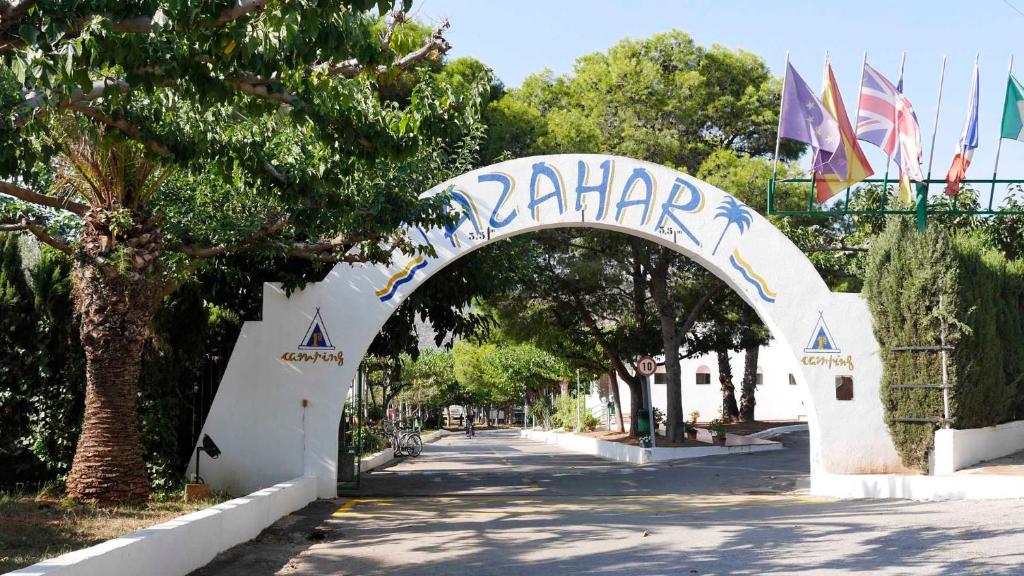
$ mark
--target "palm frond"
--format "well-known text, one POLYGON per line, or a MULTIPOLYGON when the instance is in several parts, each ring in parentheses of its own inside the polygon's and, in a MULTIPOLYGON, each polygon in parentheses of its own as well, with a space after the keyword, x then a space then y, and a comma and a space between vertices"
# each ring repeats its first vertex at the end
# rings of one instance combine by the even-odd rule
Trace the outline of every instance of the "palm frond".
POLYGON ((171 172, 169 168, 147 157, 142 147, 136 143, 125 139, 107 139, 102 130, 91 134, 72 126, 62 132, 61 143, 62 151, 54 161, 55 174, 54 192, 60 196, 80 198, 92 207, 107 210, 137 210, 144 207, 156 193, 171 172))

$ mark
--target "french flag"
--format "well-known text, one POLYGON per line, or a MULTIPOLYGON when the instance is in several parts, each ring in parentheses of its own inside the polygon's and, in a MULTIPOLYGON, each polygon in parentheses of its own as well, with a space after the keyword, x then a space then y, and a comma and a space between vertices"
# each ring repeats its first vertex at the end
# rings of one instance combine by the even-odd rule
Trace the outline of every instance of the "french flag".
POLYGON ((973 75, 970 101, 968 108, 968 114, 960 137, 958 151, 947 173, 945 193, 951 197, 959 193, 960 183, 965 177, 975 150, 978 146, 978 113, 979 91, 979 66, 976 58, 973 75))

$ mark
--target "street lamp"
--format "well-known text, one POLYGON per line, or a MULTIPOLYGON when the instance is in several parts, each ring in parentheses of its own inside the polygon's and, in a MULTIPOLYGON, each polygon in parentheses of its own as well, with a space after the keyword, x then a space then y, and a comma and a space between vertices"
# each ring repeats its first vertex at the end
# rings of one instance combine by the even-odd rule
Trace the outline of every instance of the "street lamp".
POLYGON ((204 434, 201 445, 196 447, 196 470, 195 474, 196 482, 201 483, 205 483, 199 474, 199 466, 200 452, 206 452, 211 459, 218 459, 222 452, 216 444, 208 434, 204 434))

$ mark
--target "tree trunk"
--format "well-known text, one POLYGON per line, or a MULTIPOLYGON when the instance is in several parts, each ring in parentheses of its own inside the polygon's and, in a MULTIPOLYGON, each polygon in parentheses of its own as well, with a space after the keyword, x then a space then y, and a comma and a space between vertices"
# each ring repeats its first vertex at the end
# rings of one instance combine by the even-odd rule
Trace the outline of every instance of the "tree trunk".
POLYGON ((82 244, 76 257, 73 276, 75 306, 81 320, 81 341, 86 357, 86 400, 81 432, 67 483, 67 494, 71 498, 107 505, 144 502, 149 497, 149 483, 141 451, 137 405, 141 360, 147 329, 154 315, 155 289, 151 274, 160 252, 160 231, 155 218, 136 224, 117 240, 112 237, 107 213, 92 209, 83 218, 82 244), (126 270, 116 270, 108 264, 94 264, 106 260, 116 244, 120 244, 127 255, 126 270))
POLYGON ((633 437, 640 436, 637 427, 640 412, 645 409, 643 385, 639 382, 631 380, 626 380, 628 386, 630 390, 631 402, 631 420, 629 434, 633 437))
POLYGON ((760 345, 754 344, 745 348, 745 355, 744 372, 742 384, 742 390, 739 409, 740 420, 745 422, 754 421, 755 417, 755 409, 756 401, 755 396, 757 369, 757 364, 760 345))
POLYGON ((616 412, 615 420, 617 427, 614 431, 621 433, 624 429, 624 423, 622 411, 622 405, 617 375, 613 369, 608 371, 609 377, 609 383, 616 412))
POLYGON ((677 330, 675 308, 668 293, 668 276, 670 257, 663 253, 658 264, 649 270, 650 291, 658 312, 665 359, 666 381, 666 441, 676 443, 683 442, 685 434, 685 426, 682 405, 681 382, 681 369, 679 357, 679 341, 677 330))
POLYGON ((146 328, 152 319, 152 298, 146 286, 120 279, 107 280, 96 269, 86 266, 75 266, 76 303, 81 319, 81 338, 86 357, 87 384, 84 415, 81 432, 67 483, 67 497, 104 505, 145 502, 148 497, 149 483, 141 450, 137 409, 138 387, 146 328))
POLYGON ((727 350, 719 350, 717 353, 720 383, 723 400, 722 407, 722 420, 730 422, 739 419, 739 410, 736 399, 730 360, 729 355, 727 350))

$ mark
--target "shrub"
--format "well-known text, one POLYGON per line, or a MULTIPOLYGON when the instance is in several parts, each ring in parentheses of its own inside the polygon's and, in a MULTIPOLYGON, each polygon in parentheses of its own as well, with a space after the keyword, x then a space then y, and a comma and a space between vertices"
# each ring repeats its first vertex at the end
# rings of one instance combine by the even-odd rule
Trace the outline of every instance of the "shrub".
POLYGON ((929 418, 943 415, 942 392, 936 389, 896 389, 897 384, 937 384, 942 382, 941 364, 938 353, 916 352, 892 352, 892 346, 940 345, 941 325, 945 324, 947 344, 953 347, 948 358, 950 409, 955 428, 972 428, 993 425, 1019 417, 1024 389, 1020 381, 1024 370, 1024 270, 1019 263, 1008 261, 978 237, 967 233, 952 234, 934 224, 922 236, 908 220, 892 219, 873 242, 868 256, 864 292, 873 316, 875 333, 880 345, 883 368, 881 395, 887 425, 904 465, 926 471, 936 425, 898 422, 899 418, 929 418))
POLYGON ((592 415, 590 411, 584 408, 579 400, 574 396, 566 394, 559 397, 555 400, 554 412, 551 416, 552 425, 557 428, 562 428, 566 430, 572 430, 576 429, 578 422, 584 429, 593 430, 599 423, 598 419, 592 415), (577 402, 580 402, 580 412, 578 418, 577 406, 577 402))

